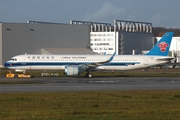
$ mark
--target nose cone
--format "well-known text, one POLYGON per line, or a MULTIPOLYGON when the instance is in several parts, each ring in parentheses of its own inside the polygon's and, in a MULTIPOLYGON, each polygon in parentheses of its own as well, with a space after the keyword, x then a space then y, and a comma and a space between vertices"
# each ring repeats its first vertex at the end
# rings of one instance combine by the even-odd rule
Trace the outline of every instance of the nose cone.
POLYGON ((4 65, 7 69, 9 66, 11 66, 11 64, 7 62, 5 62, 4 65))

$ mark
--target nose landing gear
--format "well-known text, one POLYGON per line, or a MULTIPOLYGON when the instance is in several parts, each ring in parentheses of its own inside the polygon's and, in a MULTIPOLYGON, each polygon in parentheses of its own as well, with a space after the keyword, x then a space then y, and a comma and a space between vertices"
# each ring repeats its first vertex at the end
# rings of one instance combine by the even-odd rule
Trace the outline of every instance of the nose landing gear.
POLYGON ((86 77, 91 78, 93 77, 93 74, 88 72, 87 74, 86 72, 86 77))

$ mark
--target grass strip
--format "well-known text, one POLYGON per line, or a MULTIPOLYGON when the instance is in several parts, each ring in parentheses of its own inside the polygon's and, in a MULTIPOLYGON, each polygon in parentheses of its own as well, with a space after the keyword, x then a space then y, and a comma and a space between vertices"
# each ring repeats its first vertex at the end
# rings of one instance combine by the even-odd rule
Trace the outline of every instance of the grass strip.
MULTIPOLYGON (((137 70, 121 71, 100 71, 92 72, 94 76, 101 77, 105 76, 116 77, 159 77, 157 76, 162 77, 160 76, 167 77, 180 77, 180 69, 139 69, 137 70)), ((48 73, 50 77, 51 76, 54 76, 54 74, 59 75, 56 77, 61 76, 59 77, 64 77, 67 75, 64 75, 64 71, 63 70, 59 71, 47 71, 37 70, 39 71, 33 70, 27 70, 26 74, 28 74, 36 76, 41 76, 42 73, 48 73)), ((8 73, 8 70, 3 70, 0 72, 0 76, 5 76, 6 73, 8 73)), ((81 76, 83 77, 86 76, 86 72, 85 72, 80 75, 81 76)))
POLYGON ((57 120, 61 119, 66 120, 88 120, 93 119, 118 120, 122 119, 123 120, 150 120, 154 119, 159 120, 167 120, 171 119, 175 120, 180 118, 180 90, 149 90, 145 91, 137 90, 132 91, 108 91, 94 92, 96 91, 90 92, 43 92, 21 93, 0 93, 0 119, 5 120, 12 120, 17 119, 24 120, 22 119, 31 120, 52 120, 50 119, 57 120))

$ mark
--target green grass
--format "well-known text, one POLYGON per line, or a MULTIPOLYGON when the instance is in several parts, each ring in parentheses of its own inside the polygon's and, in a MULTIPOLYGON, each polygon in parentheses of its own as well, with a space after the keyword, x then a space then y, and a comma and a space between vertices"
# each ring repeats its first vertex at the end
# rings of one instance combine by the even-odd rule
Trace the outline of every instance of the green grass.
MULTIPOLYGON (((122 71, 113 71, 115 72, 109 71, 100 71, 92 72, 94 76, 99 77, 109 76, 110 77, 159 77, 157 76, 162 77, 160 76, 167 77, 180 77, 180 69, 147 69, 141 70, 143 69, 138 69, 138 70, 122 71)), ((40 71, 31 70, 27 70, 26 74, 28 74, 36 76, 41 76, 41 73, 46 72, 51 74, 49 75, 56 73, 58 73, 60 77, 69 77, 65 75, 64 76, 64 71, 46 71, 38 70, 40 71)), ((5 69, 1 71, 0 72, 0 76, 5 76, 5 74, 9 71, 5 69)), ((81 74, 80 77, 82 76, 83 77, 85 76, 86 72, 85 72, 81 74)))
POLYGON ((157 90, 137 91, 112 91, 90 92, 46 92, 48 93, 43 92, 25 93, 0 93, 0 119, 3 120, 48 120, 46 119, 53 120, 98 120, 121 120, 119 119, 126 120, 153 120, 151 119, 160 120, 178 120, 180 117, 180 90, 157 90))

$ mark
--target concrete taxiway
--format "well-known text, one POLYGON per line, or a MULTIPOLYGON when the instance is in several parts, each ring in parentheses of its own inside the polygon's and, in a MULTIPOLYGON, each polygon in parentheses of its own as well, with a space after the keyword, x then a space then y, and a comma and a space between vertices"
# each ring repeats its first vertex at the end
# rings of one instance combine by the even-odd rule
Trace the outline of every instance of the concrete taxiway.
POLYGON ((38 82, 41 84, 0 84, 0 92, 51 92, 70 91, 98 91, 107 90, 105 91, 112 90, 180 90, 180 77, 96 77, 92 78, 78 77, 38 77, 27 79, 29 78, 13 78, 9 79, 9 78, 0 77, 0 82, 4 81, 4 82, 8 83, 13 81, 14 83, 19 82, 25 81, 28 82, 34 82, 34 83, 38 82))

